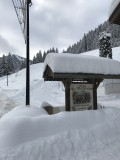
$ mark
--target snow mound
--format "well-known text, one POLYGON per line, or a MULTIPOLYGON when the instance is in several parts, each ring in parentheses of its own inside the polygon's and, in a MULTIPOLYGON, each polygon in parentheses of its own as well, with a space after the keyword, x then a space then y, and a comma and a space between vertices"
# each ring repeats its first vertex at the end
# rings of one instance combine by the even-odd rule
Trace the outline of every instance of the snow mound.
POLYGON ((0 124, 0 160, 24 160, 22 159, 29 160, 39 159, 44 160, 49 160, 51 159, 56 160, 60 159, 65 160, 69 159, 72 160, 82 160, 84 159, 91 160, 95 159, 100 160, 100 159, 105 160, 115 160, 120 159, 119 151, 120 145, 120 113, 120 109, 107 109, 96 111, 71 112, 63 112, 55 115, 49 116, 40 109, 34 107, 26 108, 21 106, 15 109, 7 114, 1 119, 0 124))

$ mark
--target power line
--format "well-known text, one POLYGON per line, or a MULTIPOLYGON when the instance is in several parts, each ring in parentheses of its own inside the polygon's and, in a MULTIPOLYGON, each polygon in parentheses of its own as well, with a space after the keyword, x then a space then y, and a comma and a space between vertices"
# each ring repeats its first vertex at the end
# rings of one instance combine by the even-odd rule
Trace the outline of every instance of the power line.
POLYGON ((25 4, 26 6, 25 0, 12 0, 15 11, 20 25, 24 39, 25 39, 25 43, 26 41, 26 26, 25 28, 26 24, 26 8, 25 4))

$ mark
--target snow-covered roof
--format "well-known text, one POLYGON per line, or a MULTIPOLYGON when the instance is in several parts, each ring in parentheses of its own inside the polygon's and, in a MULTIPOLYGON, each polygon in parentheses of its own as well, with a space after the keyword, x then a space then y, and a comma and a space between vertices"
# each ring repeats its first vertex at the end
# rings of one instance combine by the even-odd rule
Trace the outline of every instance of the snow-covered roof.
POLYGON ((106 58, 84 55, 79 54, 57 53, 52 53, 48 54, 45 60, 44 67, 44 75, 48 65, 49 69, 50 68, 53 73, 79 73, 94 74, 111 75, 120 75, 120 62, 119 62, 115 60, 106 58))
POLYGON ((120 0, 113 0, 110 6, 109 11, 109 18, 113 13, 115 9, 116 9, 120 2, 120 0))

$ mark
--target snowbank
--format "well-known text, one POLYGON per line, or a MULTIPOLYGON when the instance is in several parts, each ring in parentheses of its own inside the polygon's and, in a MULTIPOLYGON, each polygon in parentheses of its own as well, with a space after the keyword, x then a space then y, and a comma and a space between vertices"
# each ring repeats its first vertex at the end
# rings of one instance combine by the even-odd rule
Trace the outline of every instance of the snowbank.
POLYGON ((119 149, 120 147, 120 109, 107 109, 96 111, 71 112, 63 112, 55 115, 49 116, 45 113, 37 108, 29 108, 17 107, 12 111, 7 114, 1 119, 0 124, 0 160, 33 160, 37 159, 44 160, 60 160, 58 159, 65 160, 84 160, 82 159, 91 160, 95 159, 98 160, 115 160, 120 159, 119 149))
MULTIPOLYGON (((30 95, 30 99, 31 105, 33 105, 39 107, 40 107, 43 102, 45 102, 49 103, 54 106, 59 106, 57 105, 64 106, 64 88, 62 83, 60 82, 44 82, 43 77, 42 79, 43 69, 44 64, 43 63, 39 63, 30 66, 30 88, 31 90, 30 95)), ((26 69, 24 69, 20 71, 9 76, 9 84, 7 87, 7 77, 1 77, 0 80, 0 111, 1 112, 0 115, 1 115, 4 113, 12 108, 16 106, 23 105, 25 104, 25 100, 26 94, 25 96, 26 90, 26 69), (6 110, 4 111, 5 108, 7 108, 6 110), (8 106, 9 104, 9 108, 8 106), (3 107, 3 111, 2 110, 3 107)))
POLYGON ((88 73, 99 74, 103 74, 107 75, 108 74, 113 75, 120 75, 120 62, 116 61, 116 60, 99 57, 92 56, 86 55, 88 56, 81 54, 64 54, 66 53, 59 54, 52 53, 48 54, 45 60, 44 67, 44 72, 47 66, 49 66, 54 73, 88 73))

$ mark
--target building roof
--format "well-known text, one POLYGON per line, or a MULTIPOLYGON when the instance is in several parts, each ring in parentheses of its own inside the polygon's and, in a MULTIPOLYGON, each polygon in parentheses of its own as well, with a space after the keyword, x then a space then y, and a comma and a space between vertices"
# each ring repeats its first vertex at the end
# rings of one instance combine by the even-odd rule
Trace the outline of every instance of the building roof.
POLYGON ((110 6, 109 11, 109 22, 115 24, 119 24, 120 26, 120 0, 113 0, 110 6))
POLYGON ((79 54, 60 53, 49 53, 45 59, 43 76, 45 80, 53 80, 70 79, 78 80, 84 78, 110 78, 114 77, 115 78, 120 78, 120 62, 111 59, 98 57, 92 56, 87 56, 79 54))

